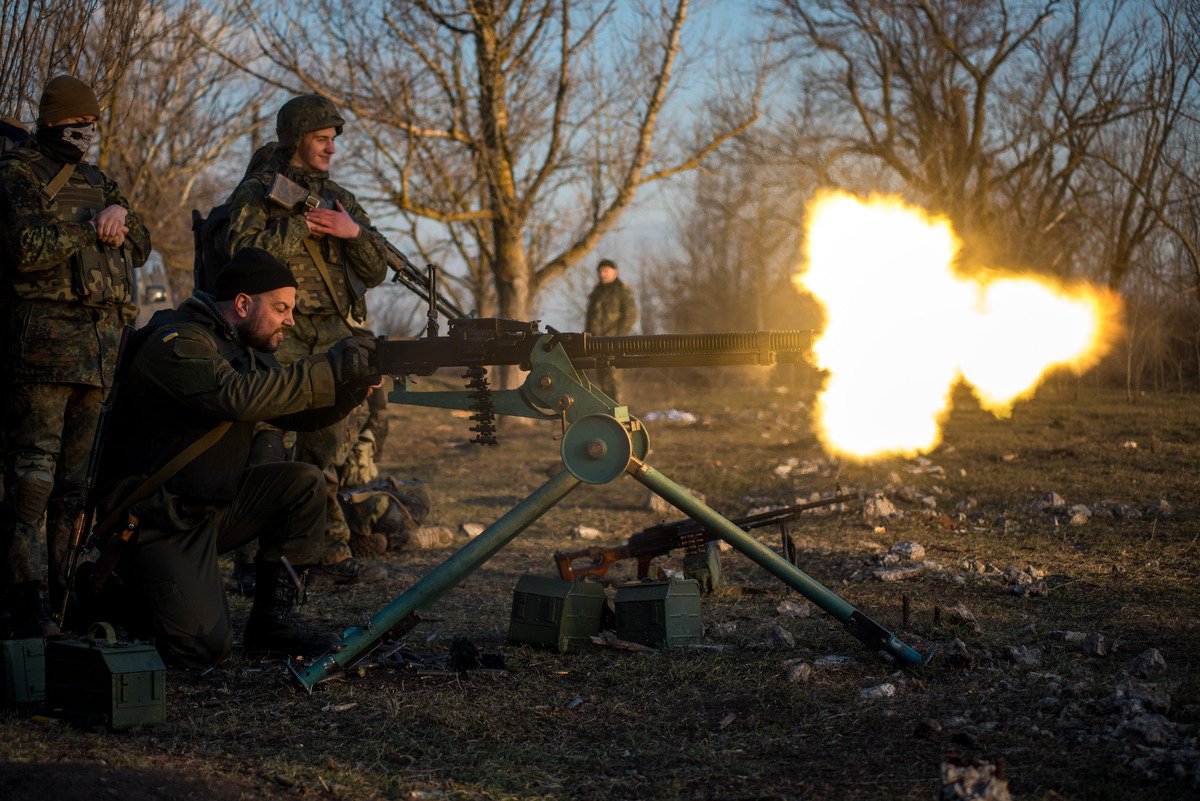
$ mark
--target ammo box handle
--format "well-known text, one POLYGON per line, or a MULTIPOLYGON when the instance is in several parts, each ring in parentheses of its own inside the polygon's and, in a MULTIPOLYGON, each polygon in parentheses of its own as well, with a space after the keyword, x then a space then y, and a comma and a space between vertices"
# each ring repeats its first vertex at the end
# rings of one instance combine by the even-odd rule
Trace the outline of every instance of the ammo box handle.
POLYGON ((87 632, 87 638, 92 645, 96 645, 96 635, 102 632, 108 645, 115 645, 117 640, 114 628, 108 622, 99 621, 91 625, 87 632))

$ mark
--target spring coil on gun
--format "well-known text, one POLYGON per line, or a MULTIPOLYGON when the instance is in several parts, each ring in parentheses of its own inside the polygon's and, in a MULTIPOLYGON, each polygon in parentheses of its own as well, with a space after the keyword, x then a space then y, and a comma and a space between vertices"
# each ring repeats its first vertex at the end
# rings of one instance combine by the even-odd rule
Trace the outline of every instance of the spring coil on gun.
POLYGON ((468 398, 472 401, 469 409, 472 413, 470 419, 476 423, 469 430, 478 434, 469 441, 483 445, 494 446, 498 444, 496 437, 495 413, 486 368, 481 365, 471 365, 461 377, 467 379, 468 398))
POLYGON ((649 336, 602 336, 589 338, 587 355, 604 356, 708 355, 712 354, 747 353, 770 351, 805 351, 811 346, 812 332, 806 330, 671 334, 649 336))

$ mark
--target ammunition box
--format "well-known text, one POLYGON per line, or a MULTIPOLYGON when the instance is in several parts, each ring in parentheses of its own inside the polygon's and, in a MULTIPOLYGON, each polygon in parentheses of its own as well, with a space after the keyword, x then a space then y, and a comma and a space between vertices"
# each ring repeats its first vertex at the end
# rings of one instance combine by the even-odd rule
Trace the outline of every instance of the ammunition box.
POLYGON ((514 591, 509 633, 509 642, 537 645, 562 652, 590 643, 590 637, 599 633, 602 613, 606 600, 603 588, 599 583, 580 580, 573 581, 541 576, 526 575, 520 578, 514 591))
POLYGON ((8 707, 37 703, 45 700, 45 663, 44 659, 45 643, 41 638, 0 641, 0 705, 8 707))
POLYGON ((50 711, 72 721, 91 726, 103 726, 111 732, 163 722, 165 715, 165 666, 155 647, 149 643, 118 641, 112 628, 106 622, 93 625, 85 637, 75 640, 51 641, 46 648, 46 704, 50 711))
POLYGON ((634 583, 619 586, 615 600, 617 636, 622 639, 650 646, 675 647, 698 641, 703 637, 699 586, 695 580, 672 580, 634 583))

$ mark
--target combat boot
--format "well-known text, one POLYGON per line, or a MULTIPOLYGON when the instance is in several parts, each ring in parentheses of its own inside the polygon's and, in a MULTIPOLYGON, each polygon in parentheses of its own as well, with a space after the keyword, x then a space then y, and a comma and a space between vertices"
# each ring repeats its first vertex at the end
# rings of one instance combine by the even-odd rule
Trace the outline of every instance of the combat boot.
POLYGON ((249 656, 313 656, 331 652, 341 642, 340 637, 332 632, 324 632, 308 626, 296 619, 293 614, 299 591, 281 565, 258 564, 255 599, 245 630, 244 651, 249 656))
POLYGON ((26 638, 56 638, 62 635, 60 629, 51 616, 45 595, 40 582, 23 582, 10 587, 13 637, 17 639, 26 638))
POLYGON ((327 579, 337 584, 363 584, 377 582, 388 578, 387 570, 383 566, 360 561, 352 557, 342 560, 332 565, 319 565, 313 568, 312 572, 314 577, 327 579))

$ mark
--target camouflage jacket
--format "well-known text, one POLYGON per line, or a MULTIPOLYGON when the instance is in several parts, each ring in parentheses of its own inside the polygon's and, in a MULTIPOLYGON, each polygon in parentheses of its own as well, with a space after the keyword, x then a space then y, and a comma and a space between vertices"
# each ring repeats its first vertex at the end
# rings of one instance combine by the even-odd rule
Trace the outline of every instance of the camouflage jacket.
POLYGON ((585 330, 589 333, 602 336, 625 336, 631 333, 637 320, 637 310, 633 294, 629 286, 618 278, 609 284, 597 284, 589 294, 585 330))
POLYGON ((0 314, 4 315, 3 343, 4 367, 13 380, 23 383, 75 383, 105 387, 111 380, 120 328, 134 319, 132 269, 142 266, 151 249, 150 235, 115 183, 91 164, 79 163, 70 180, 50 202, 40 192, 60 164, 46 156, 33 140, 0 158, 0 252, 4 253, 4 270, 0 280, 0 314), (89 220, 98 211, 114 203, 128 209, 126 243, 119 249, 101 245, 89 220))
POLYGON ((230 200, 230 220, 227 240, 231 254, 242 247, 255 246, 267 250, 289 266, 298 280, 297 313, 304 315, 337 315, 341 307, 358 320, 365 319, 364 295, 367 288, 380 284, 387 275, 385 240, 373 227, 354 195, 329 178, 328 173, 290 166, 273 156, 266 169, 251 173, 236 188, 230 200), (268 199, 267 193, 276 172, 280 172, 324 200, 340 202, 362 227, 360 234, 353 240, 325 237, 314 239, 327 266, 337 297, 333 297, 303 242, 311 236, 302 212, 283 208, 268 199))

